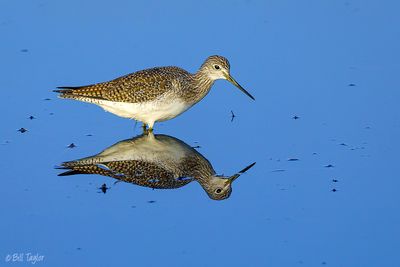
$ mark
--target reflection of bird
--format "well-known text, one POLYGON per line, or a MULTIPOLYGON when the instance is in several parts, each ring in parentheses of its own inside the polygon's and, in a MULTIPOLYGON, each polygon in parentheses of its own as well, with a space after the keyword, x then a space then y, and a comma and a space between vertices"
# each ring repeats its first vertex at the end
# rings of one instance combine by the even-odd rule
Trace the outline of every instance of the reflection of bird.
POLYGON ((234 80, 230 74, 230 64, 226 58, 219 56, 210 56, 206 60, 194 75, 178 67, 158 67, 140 71, 106 82, 91 85, 75 87, 59 87, 60 90, 54 90, 59 93, 61 98, 67 98, 97 104, 107 111, 122 117, 133 119, 143 122, 144 126, 148 124, 150 131, 156 121, 163 121, 171 119, 177 116, 185 111, 205 97, 210 90, 215 80, 221 79, 225 79, 231 82, 247 95, 254 100, 252 96, 234 80))
POLYGON ((254 163, 244 169, 240 172, 230 177, 220 176, 216 174, 210 162, 194 149, 185 143, 176 138, 165 135, 157 135, 149 134, 141 135, 132 139, 121 141, 106 149, 97 155, 77 160, 62 163, 61 169, 70 169, 58 175, 62 176, 78 174, 98 174, 112 177, 119 180, 151 188, 166 189, 179 188, 195 180, 199 182, 210 198, 217 200, 221 200, 229 197, 231 193, 231 186, 233 181, 255 164, 254 163))

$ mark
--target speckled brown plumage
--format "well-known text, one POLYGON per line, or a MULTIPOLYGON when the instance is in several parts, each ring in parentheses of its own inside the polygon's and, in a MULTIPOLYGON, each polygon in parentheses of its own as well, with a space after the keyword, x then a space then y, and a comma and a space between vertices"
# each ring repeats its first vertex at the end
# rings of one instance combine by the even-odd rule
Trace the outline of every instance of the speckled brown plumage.
POLYGON ((129 74, 110 81, 91 85, 76 87, 58 87, 63 90, 58 90, 61 94, 61 98, 70 98, 79 100, 81 98, 90 98, 120 102, 138 103, 143 102, 156 100, 159 97, 167 93, 178 92, 178 88, 184 84, 191 83, 193 79, 192 75, 183 69, 176 67, 156 67, 129 74))
MULTIPOLYGON (((160 189, 168 189, 177 188, 187 184, 196 179, 202 184, 206 183, 207 178, 216 174, 210 162, 194 149, 178 139, 173 140, 190 151, 180 164, 176 164, 173 162, 168 163, 169 169, 165 168, 163 164, 156 164, 152 162, 135 160, 118 160, 118 156, 115 157, 115 161, 103 161, 91 160, 90 157, 83 160, 71 161, 62 163, 62 167, 66 168, 71 170, 61 175, 84 174, 97 174, 111 177, 122 181, 136 184, 142 186, 160 189)), ((143 135, 132 140, 125 140, 116 144, 126 143, 134 147, 137 143, 142 141, 146 142, 147 136, 143 135)), ((162 139, 167 139, 172 138, 165 135, 159 135, 155 138, 162 139)))
POLYGON ((121 141, 110 147, 98 154, 93 156, 77 160, 62 163, 62 169, 69 170, 58 175, 63 176, 78 174, 97 174, 111 177, 123 181, 146 187, 162 189, 169 189, 181 187, 193 181, 197 181, 212 199, 220 200, 229 197, 231 192, 231 184, 239 175, 229 177, 217 176, 210 162, 196 150, 180 140, 176 138, 165 135, 154 135, 150 133, 127 140, 121 141))
POLYGON ((74 87, 57 87, 60 89, 54 91, 59 93, 61 98, 73 99, 98 105, 107 111, 122 117, 141 121, 151 129, 155 122, 168 120, 174 118, 187 110, 204 98, 210 90, 215 80, 224 79, 229 81, 254 100, 254 98, 234 80, 230 74, 230 65, 227 59, 221 56, 209 56, 196 73, 192 74, 178 67, 159 67, 143 70, 106 82, 91 85, 74 87))
POLYGON ((62 166, 71 170, 64 173, 64 175, 81 174, 96 174, 111 177, 126 182, 146 187, 161 189, 169 189, 178 188, 191 182, 194 179, 177 179, 175 174, 155 164, 147 162, 134 160, 129 161, 120 161, 104 162, 100 164, 91 164, 83 165, 77 164, 73 161, 63 163, 62 166))

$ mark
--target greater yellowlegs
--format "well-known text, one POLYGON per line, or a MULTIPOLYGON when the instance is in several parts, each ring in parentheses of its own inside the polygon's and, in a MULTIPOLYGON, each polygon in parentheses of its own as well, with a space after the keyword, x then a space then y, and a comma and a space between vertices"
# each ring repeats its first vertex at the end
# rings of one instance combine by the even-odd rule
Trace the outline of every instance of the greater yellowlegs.
POLYGON ((95 104, 112 113, 122 117, 133 119, 140 121, 151 130, 155 122, 168 120, 174 118, 188 109, 205 97, 210 90, 215 80, 221 79, 225 79, 229 81, 252 99, 255 98, 250 94, 240 85, 236 82, 230 74, 230 65, 227 59, 221 56, 214 55, 207 58, 196 73, 192 74, 178 67, 158 67, 135 72, 115 79, 110 81, 91 85, 74 87, 58 87, 59 89, 54 91, 60 93, 60 98, 67 98, 95 104))
POLYGON ((161 189, 171 189, 181 187, 193 181, 198 181, 211 199, 217 200, 221 200, 229 197, 232 190, 232 183, 243 173, 253 166, 255 162, 231 177, 217 175, 209 161, 193 148, 176 138, 165 135, 154 135, 150 133, 138 136, 132 139, 121 141, 104 150, 99 154, 81 159, 62 163, 60 168, 69 170, 58 175, 63 176, 78 174, 98 174, 112 177, 118 180, 147 187, 161 189))

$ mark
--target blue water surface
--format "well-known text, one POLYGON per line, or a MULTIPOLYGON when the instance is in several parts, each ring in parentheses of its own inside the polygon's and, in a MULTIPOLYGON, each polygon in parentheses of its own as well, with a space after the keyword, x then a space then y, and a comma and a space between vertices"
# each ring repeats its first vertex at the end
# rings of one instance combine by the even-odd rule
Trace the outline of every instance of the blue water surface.
POLYGON ((400 266, 400 233, 398 156, 400 131, 399 106, 400 31, 399 2, 366 0, 332 1, 252 1, 104 1, 84 0, 54 1, 0 0, 0 74, 2 120, 0 128, 0 208, 2 212, 0 223, 0 266, 31 266, 33 260, 27 254, 38 256, 36 266, 326 266, 400 266), (127 183, 115 183, 113 178, 96 175, 57 176, 59 163, 92 155, 121 140, 131 138, 141 133, 140 124, 110 114, 93 105, 60 99, 51 91, 58 86, 88 84, 109 80, 134 71, 154 66, 177 65, 194 73, 206 57, 214 54, 221 54, 230 60, 232 76, 257 99, 252 101, 227 81, 217 81, 207 97, 191 109, 175 119, 155 125, 155 133, 170 135, 198 148, 198 152, 209 160, 218 174, 231 175, 253 162, 258 163, 234 182, 231 198, 221 201, 211 200, 197 182, 175 190, 156 190, 127 183), (104 183, 110 188, 104 195, 98 188, 104 183), (236 116, 231 122, 231 110, 236 116), (72 143, 77 147, 67 148, 72 143))

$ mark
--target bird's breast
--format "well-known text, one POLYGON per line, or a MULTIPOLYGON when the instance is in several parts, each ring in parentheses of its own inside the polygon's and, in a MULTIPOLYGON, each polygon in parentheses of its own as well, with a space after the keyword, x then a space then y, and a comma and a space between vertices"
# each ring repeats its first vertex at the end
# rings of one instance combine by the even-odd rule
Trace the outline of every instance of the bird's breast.
POLYGON ((191 105, 179 98, 174 99, 159 99, 147 102, 139 103, 117 102, 107 101, 103 101, 99 104, 103 109, 119 116, 127 118, 132 118, 144 122, 164 121, 173 118, 177 116, 189 108, 191 105))

